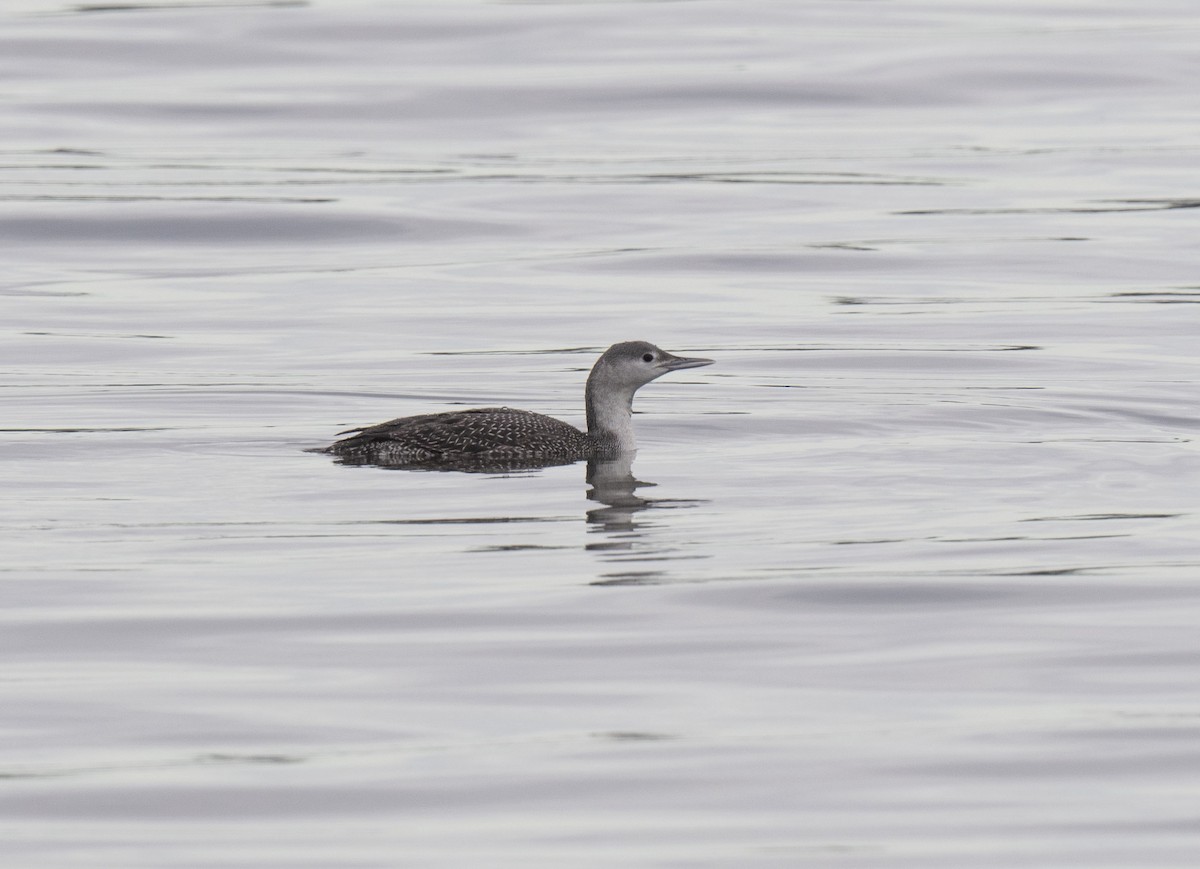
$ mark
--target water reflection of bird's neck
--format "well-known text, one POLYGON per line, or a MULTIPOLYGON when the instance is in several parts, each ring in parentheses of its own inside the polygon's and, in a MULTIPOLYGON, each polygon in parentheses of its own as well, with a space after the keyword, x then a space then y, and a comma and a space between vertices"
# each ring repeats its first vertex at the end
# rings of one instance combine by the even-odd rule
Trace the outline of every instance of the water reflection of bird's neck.
POLYGON ((651 502, 635 494, 636 488, 655 485, 636 480, 632 473, 632 463, 636 453, 632 451, 619 454, 616 458, 605 460, 594 459, 588 462, 586 478, 591 487, 586 495, 588 499, 608 506, 588 511, 588 522, 602 525, 604 530, 615 531, 631 529, 633 525, 632 518, 633 514, 647 508, 651 502))

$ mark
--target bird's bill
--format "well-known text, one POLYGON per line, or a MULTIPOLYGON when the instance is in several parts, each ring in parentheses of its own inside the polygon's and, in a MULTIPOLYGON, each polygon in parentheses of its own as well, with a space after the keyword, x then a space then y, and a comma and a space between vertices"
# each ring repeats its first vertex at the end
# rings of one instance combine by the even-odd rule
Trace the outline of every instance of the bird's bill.
POLYGON ((673 371, 701 367, 713 364, 714 360, 705 358, 695 357, 681 357, 668 354, 659 364, 668 371, 673 371))

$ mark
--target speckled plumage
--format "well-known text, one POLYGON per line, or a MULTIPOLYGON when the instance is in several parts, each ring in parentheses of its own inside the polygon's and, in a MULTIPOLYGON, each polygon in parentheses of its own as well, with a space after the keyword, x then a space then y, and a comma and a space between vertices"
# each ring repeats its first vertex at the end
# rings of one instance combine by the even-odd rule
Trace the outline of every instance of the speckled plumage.
POLYGON ((636 449, 632 425, 632 398, 638 388, 668 372, 711 364, 709 359, 678 357, 642 340, 615 344, 599 357, 589 375, 585 392, 588 433, 559 420, 541 414, 504 407, 483 408, 399 418, 383 423, 341 433, 350 435, 319 451, 335 455, 345 464, 371 464, 402 468, 430 468, 472 471, 494 471, 564 464, 586 459, 608 459, 636 449))
POLYGON ((483 463, 519 466, 527 462, 542 464, 574 462, 592 456, 594 445, 588 435, 571 425, 546 415, 504 407, 494 407, 405 417, 357 430, 350 436, 335 443, 326 450, 352 463, 356 460, 402 465, 470 464, 473 460, 483 463))

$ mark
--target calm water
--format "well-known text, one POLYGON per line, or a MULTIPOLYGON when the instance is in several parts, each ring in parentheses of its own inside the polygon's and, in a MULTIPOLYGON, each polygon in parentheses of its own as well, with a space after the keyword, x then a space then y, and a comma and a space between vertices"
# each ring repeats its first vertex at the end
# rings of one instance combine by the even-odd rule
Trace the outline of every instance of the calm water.
POLYGON ((13 1, 0 14, 0 397, 0 661, 0 859, 21 869, 261 867, 1194 867, 1200 859, 1200 309, 1198 19, 1192 2, 719 1, 664 3, 308 3, 91 7, 13 1), (452 407, 508 403, 582 422, 582 380, 600 348, 635 337, 718 361, 647 386, 636 401, 641 449, 628 473, 588 486, 582 464, 504 476, 350 468, 302 451, 353 425, 452 407))

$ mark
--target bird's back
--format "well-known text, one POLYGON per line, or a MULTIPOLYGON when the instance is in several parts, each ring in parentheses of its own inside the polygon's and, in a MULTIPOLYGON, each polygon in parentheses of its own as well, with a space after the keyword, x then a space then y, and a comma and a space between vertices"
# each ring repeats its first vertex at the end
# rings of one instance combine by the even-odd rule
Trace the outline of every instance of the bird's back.
POLYGON ((465 410, 400 418, 351 432, 350 436, 334 443, 326 451, 349 461, 374 462, 398 465, 467 465, 473 463, 507 464, 571 462, 590 457, 592 446, 588 436, 578 429, 557 419, 528 411, 500 407, 465 410))

